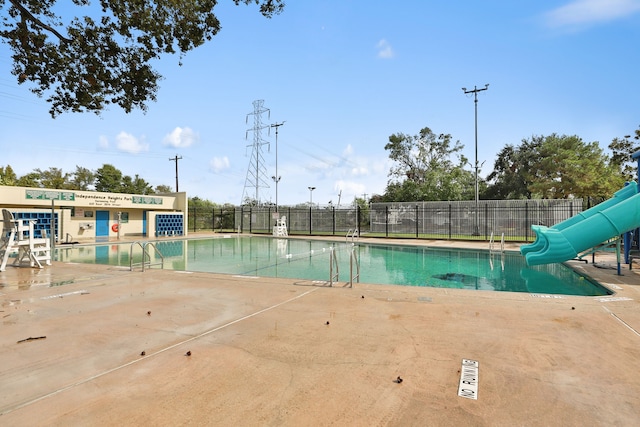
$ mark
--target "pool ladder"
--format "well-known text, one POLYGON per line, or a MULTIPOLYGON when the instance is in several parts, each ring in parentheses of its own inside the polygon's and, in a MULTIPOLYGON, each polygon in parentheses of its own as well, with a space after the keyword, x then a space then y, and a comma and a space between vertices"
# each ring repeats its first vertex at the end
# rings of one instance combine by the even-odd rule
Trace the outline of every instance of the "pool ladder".
MULTIPOLYGON (((493 253, 494 251, 494 234, 492 231, 490 238, 489 245, 489 249, 490 253, 493 253)), ((504 234, 503 232, 501 236, 500 247, 500 253, 504 254, 504 234)))
POLYGON ((359 239, 359 231, 356 227, 356 229, 349 229, 346 235, 346 241, 348 242, 350 236, 353 243, 354 239, 359 239))
MULTIPOLYGON (((359 283, 360 277, 360 264, 355 252, 355 246, 353 243, 349 252, 350 275, 349 273, 350 278, 348 283, 349 287, 353 287, 354 280, 359 283)), ((329 286, 332 287, 334 282, 338 283, 339 277, 339 266, 335 250, 333 246, 330 249, 330 265, 329 269, 330 271, 329 286)))
POLYGON ((162 270, 164 263, 164 258, 160 251, 159 251, 154 243, 150 242, 144 242, 136 241, 131 244, 129 257, 130 263, 130 271, 133 271, 135 267, 141 266, 143 273, 147 267, 150 268, 154 265, 160 265, 162 270), (139 263, 133 263, 133 251, 135 246, 139 246, 142 250, 142 261, 139 263), (152 248, 154 255, 156 255, 160 258, 159 262, 151 263, 151 254, 148 248, 152 248))

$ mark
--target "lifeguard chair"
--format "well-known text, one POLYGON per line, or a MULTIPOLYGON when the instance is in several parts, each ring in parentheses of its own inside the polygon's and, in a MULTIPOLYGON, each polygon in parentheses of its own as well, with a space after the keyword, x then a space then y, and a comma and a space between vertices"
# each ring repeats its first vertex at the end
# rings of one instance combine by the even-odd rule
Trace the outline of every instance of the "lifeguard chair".
POLYGON ((51 252, 50 241, 46 236, 34 237, 34 220, 29 220, 15 219, 9 210, 3 208, 3 228, 0 240, 0 271, 4 271, 10 254, 17 252, 17 256, 12 265, 20 265, 27 263, 32 267, 38 266, 39 268, 43 268, 42 261, 47 265, 51 265, 51 252))
POLYGON ((273 228, 273 236, 278 237, 287 237, 288 233, 286 223, 286 216, 281 216, 283 217, 279 217, 276 221, 276 225, 273 228))

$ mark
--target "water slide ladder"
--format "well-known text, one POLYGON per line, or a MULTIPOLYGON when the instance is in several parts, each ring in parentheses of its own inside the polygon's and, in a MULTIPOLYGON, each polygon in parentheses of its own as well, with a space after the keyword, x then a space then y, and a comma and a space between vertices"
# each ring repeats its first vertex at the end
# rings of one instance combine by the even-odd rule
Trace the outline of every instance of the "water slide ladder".
MULTIPOLYGON (((349 266, 350 266, 348 287, 353 287, 354 281, 359 282, 360 278, 360 264, 355 249, 355 245, 352 243, 349 253, 349 266)), ((332 246, 330 250, 329 272, 330 270, 329 286, 333 287, 334 281, 336 284, 339 280, 339 265, 334 247, 332 246)))
POLYGON ((150 268, 155 265, 160 265, 161 269, 163 269, 164 262, 164 258, 161 252, 157 249, 156 245, 152 242, 144 242, 136 241, 131 244, 130 249, 129 257, 130 263, 130 271, 132 271, 137 267, 141 267, 143 272, 144 272, 146 268, 150 268), (142 261, 139 263, 133 263, 133 252, 135 247, 140 247, 142 250, 142 261), (153 249, 154 259, 158 258, 161 260, 158 262, 152 263, 152 254, 149 249, 149 248, 153 249))

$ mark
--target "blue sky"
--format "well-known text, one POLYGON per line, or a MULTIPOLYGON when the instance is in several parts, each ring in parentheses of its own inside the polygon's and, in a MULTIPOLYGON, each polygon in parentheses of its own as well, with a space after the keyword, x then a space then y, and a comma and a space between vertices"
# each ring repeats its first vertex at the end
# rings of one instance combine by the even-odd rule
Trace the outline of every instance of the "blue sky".
MULTIPOLYGON (((11 165, 18 175, 53 166, 72 173, 78 165, 94 170, 109 162, 129 176, 139 175, 153 186, 164 184, 175 188, 175 162, 168 159, 179 156, 179 190, 219 203, 240 204, 251 160, 253 100, 263 100, 271 115, 262 116, 263 124, 285 122, 278 133, 278 203, 286 206, 310 201, 309 185, 314 187, 313 203, 349 204, 354 198, 384 193, 390 166, 384 147, 392 133, 415 134, 425 126, 437 133, 448 133, 465 145, 464 154, 474 161, 474 101, 460 89, 490 86, 478 95, 478 151, 482 177, 491 172, 498 151, 507 144, 517 144, 533 135, 574 134, 589 142, 597 140, 604 149, 616 137, 632 134, 640 125, 639 43, 640 39, 640 0, 572 0, 517 2, 509 0, 412 1, 342 0, 288 1, 283 15, 263 19, 255 6, 234 6, 231 0, 221 2, 216 9, 223 29, 211 42, 187 55, 179 67, 179 57, 164 57, 156 66, 163 76, 157 102, 149 104, 149 111, 126 114, 114 107, 99 117, 89 113, 49 117, 47 104, 14 81, 7 47, 0 44, 0 165, 11 165)), ((261 199, 275 203, 275 133, 264 130, 262 152, 269 188, 258 188, 261 199)), ((253 180, 247 193, 255 196, 253 180)))

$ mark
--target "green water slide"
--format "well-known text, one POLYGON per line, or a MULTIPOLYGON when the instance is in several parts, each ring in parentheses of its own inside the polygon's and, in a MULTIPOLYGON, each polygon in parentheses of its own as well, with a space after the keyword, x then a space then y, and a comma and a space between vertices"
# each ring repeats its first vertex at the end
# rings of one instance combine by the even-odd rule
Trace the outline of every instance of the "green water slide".
POLYGON ((531 226, 537 237, 533 244, 521 246, 521 252, 525 257, 527 265, 534 265, 563 262, 576 257, 579 253, 591 248, 611 238, 636 228, 640 227, 640 196, 637 185, 631 183, 615 193, 612 198, 588 210, 566 220, 550 228, 535 225, 531 226))

